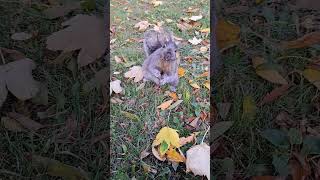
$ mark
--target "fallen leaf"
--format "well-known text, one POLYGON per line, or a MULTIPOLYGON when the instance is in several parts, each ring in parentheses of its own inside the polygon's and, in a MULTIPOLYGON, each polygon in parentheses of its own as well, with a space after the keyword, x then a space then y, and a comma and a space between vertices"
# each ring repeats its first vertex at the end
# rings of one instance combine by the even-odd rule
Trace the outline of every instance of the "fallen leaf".
POLYGON ((129 112, 123 111, 120 112, 125 116, 125 117, 130 119, 131 120, 138 121, 139 119, 140 118, 136 115, 129 112))
POLYGON ((184 21, 180 21, 180 23, 177 23, 178 30, 179 29, 182 31, 190 30, 192 27, 193 26, 184 21))
POLYGON ((320 90, 320 71, 319 71, 312 69, 305 69, 303 72, 304 77, 315 86, 320 90))
POLYGON ((200 33, 210 33, 210 28, 205 28, 198 31, 202 32, 200 33))
POLYGON ((218 103, 217 106, 219 115, 220 115, 222 119, 226 119, 227 116, 229 112, 231 105, 231 103, 218 103))
POLYGON ((121 58, 117 56, 115 56, 115 59, 116 63, 121 63, 125 61, 121 58))
POLYGON ((11 49, 3 48, 0 47, 0 50, 4 56, 8 56, 9 57, 13 60, 15 61, 18 60, 24 59, 27 57, 24 54, 16 50, 11 49))
POLYGON ((215 140, 216 139, 222 135, 228 130, 229 130, 233 123, 232 121, 220 121, 222 122, 215 123, 210 131, 210 137, 211 141, 215 140))
POLYGON ((196 8, 188 7, 187 11, 186 9, 185 12, 190 13, 194 13, 200 10, 198 9, 200 8, 196 8))
POLYGON ((175 101, 179 100, 178 99, 178 97, 176 93, 175 92, 171 92, 170 94, 169 92, 169 96, 175 101))
POLYGON ((159 132, 156 137, 154 141, 153 142, 152 146, 156 146, 163 142, 163 141, 167 143, 170 147, 171 144, 172 146, 178 148, 182 145, 179 144, 179 133, 178 135, 177 130, 167 127, 163 127, 159 132))
POLYGON ((261 106, 267 103, 273 102, 275 100, 282 96, 286 93, 290 86, 291 85, 285 84, 281 86, 274 89, 269 93, 265 95, 261 101, 259 102, 258 106, 261 106))
POLYGON ((210 82, 208 81, 207 80, 204 84, 205 87, 209 90, 210 90, 210 82))
POLYGON ((175 108, 183 102, 183 100, 178 100, 167 109, 170 110, 171 110, 175 108))
POLYGON ((193 45, 197 45, 197 44, 201 43, 202 40, 200 39, 195 38, 197 37, 193 37, 193 39, 189 39, 188 42, 189 42, 193 45))
POLYGON ((255 102, 256 101, 252 98, 254 97, 249 96, 245 96, 243 100, 243 113, 242 115, 243 119, 253 120, 255 118, 256 112, 256 108, 257 110, 255 102))
POLYGON ((20 33, 16 33, 12 34, 11 39, 18 41, 22 41, 30 39, 32 36, 31 34, 23 32, 18 32, 20 33))
POLYGON ((207 52, 208 48, 206 46, 202 46, 201 48, 200 46, 200 52, 204 53, 207 52))
POLYGON ((199 127, 199 119, 201 118, 197 117, 196 118, 192 120, 192 121, 189 125, 196 129, 200 128, 199 127))
POLYGON ((112 92, 118 93, 117 94, 122 92, 122 87, 120 86, 121 82, 120 80, 114 80, 116 81, 111 81, 110 84, 110 94, 111 96, 112 92))
POLYGON ((162 5, 164 3, 161 1, 153 1, 151 2, 154 6, 155 7, 162 5))
POLYGON ((106 49, 105 34, 104 21, 97 17, 92 15, 88 15, 78 14, 62 24, 64 26, 68 26, 68 27, 60 31, 54 33, 47 37, 46 43, 48 49, 55 51, 59 50, 68 51, 80 50, 77 60, 79 67, 80 68, 89 64, 93 62, 97 59, 101 57, 104 53, 106 49))
POLYGON ((164 102, 160 105, 156 107, 159 108, 162 110, 165 110, 166 109, 172 104, 173 100, 169 100, 164 102))
POLYGON ((207 71, 203 73, 198 76, 199 77, 209 77, 210 76, 208 71, 207 71))
POLYGON ((218 21, 216 33, 217 39, 217 44, 220 50, 221 51, 223 51, 225 49, 235 45, 239 43, 240 41, 240 27, 237 25, 223 19, 219 19, 218 21))
POLYGON ((203 16, 201 14, 197 16, 193 16, 189 18, 189 19, 193 21, 197 21, 201 19, 202 19, 203 16))
POLYGON ((141 32, 145 31, 150 25, 148 21, 141 21, 137 23, 137 25, 136 23, 134 27, 136 28, 141 32))
POLYGON ((196 140, 196 136, 200 133, 199 132, 195 132, 190 135, 191 136, 185 137, 181 137, 179 140, 179 144, 182 146, 186 144, 196 140))
POLYGON ((189 80, 189 83, 193 88, 200 89, 200 86, 196 83, 191 80, 189 80))
POLYGON ((71 2, 61 5, 57 5, 47 9, 43 11, 47 18, 52 19, 53 19, 67 15, 70 12, 81 8, 80 3, 81 2, 71 2))
POLYGON ((185 157, 183 156, 174 149, 175 148, 170 147, 166 154, 167 154, 167 158, 169 161, 178 162, 185 162, 185 157))
POLYGON ((18 122, 15 120, 11 118, 6 117, 2 117, 1 119, 1 123, 7 130, 15 132, 22 132, 26 131, 24 127, 18 122))
POLYGON ((42 170, 38 170, 43 172, 44 171, 48 174, 52 176, 56 176, 63 177, 67 179, 73 180, 78 179, 80 180, 81 179, 89 180, 89 178, 87 174, 82 170, 69 165, 64 164, 59 161, 45 157, 38 156, 36 155, 32 155, 31 157, 33 166, 34 166, 42 170))
POLYGON ((253 59, 252 57, 252 62, 257 74, 264 79, 269 81, 270 82, 283 85, 288 84, 288 83, 280 74, 277 70, 271 68, 265 67, 267 68, 259 68, 259 66, 263 65, 265 62, 263 58, 261 57, 254 57, 253 59))
POLYGON ((154 147, 156 146, 152 146, 152 152, 155 157, 159 160, 161 161, 165 161, 166 159, 166 157, 164 156, 160 156, 160 155, 156 148, 154 147))
POLYGON ((36 131, 41 128, 44 128, 42 127, 44 126, 39 123, 30 119, 31 118, 25 117, 25 116, 14 112, 10 112, 9 114, 8 112, 8 116, 13 119, 20 123, 21 125, 27 129, 28 129, 32 131, 36 131))
POLYGON ((320 31, 316 31, 318 32, 314 32, 304 35, 304 36, 292 41, 288 41, 284 42, 281 43, 282 48, 287 49, 291 49, 302 48, 314 45, 320 43, 320 31))
POLYGON ((33 78, 32 74, 32 70, 35 69, 35 63, 30 59, 27 58, 19 60, 0 66, 0 107, 5 100, 8 92, 7 93, 8 90, 19 99, 22 100, 26 100, 31 98, 35 96, 39 91, 39 82, 35 81, 33 78))
POLYGON ((142 159, 148 156, 149 156, 150 152, 146 151, 148 150, 147 149, 143 150, 140 154, 140 159, 142 159))
POLYGON ((134 78, 134 82, 138 82, 142 80, 143 78, 143 70, 141 66, 134 66, 132 67, 131 67, 129 71, 124 74, 124 77, 129 78, 134 78))
POLYGON ((178 70, 178 75, 179 77, 183 77, 185 74, 185 69, 181 67, 179 67, 178 70))
POLYGON ((194 146, 187 151, 186 154, 187 154, 186 165, 187 172, 191 171, 195 175, 206 176, 209 180, 210 178, 210 148, 207 144, 203 143, 202 144, 194 146))

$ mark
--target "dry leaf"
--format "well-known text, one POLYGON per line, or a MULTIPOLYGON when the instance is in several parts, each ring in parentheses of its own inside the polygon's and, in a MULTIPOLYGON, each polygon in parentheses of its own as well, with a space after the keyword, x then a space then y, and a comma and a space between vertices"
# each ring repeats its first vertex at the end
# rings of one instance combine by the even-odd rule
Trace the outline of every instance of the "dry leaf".
POLYGON ((18 41, 22 41, 30 39, 32 36, 31 34, 23 32, 18 32, 20 33, 14 33, 11 37, 11 39, 18 41))
POLYGON ((208 48, 206 46, 202 46, 201 48, 200 46, 200 52, 204 53, 207 52, 208 48))
POLYGON ((197 39, 195 36, 193 39, 189 39, 188 42, 189 42, 193 45, 197 45, 197 44, 201 43, 202 40, 201 39, 197 39))
POLYGON ((174 92, 172 92, 168 95, 175 101, 179 100, 178 99, 178 97, 176 93, 174 92))
POLYGON ((117 94, 122 92, 122 88, 120 84, 121 84, 121 81, 119 80, 114 80, 116 81, 111 81, 110 84, 110 94, 111 96, 112 92, 118 93, 117 94))
POLYGON ((160 144, 164 141, 165 142, 170 146, 172 145, 174 147, 178 148, 182 145, 179 144, 179 133, 178 135, 177 130, 167 127, 163 127, 159 132, 156 137, 156 138, 153 142, 152 146, 156 146, 160 144))
POLYGON ((142 32, 146 30, 150 25, 148 21, 140 21, 142 22, 138 22, 137 25, 136 23, 134 27, 137 28, 138 28, 139 31, 142 32))
POLYGON ((203 33, 210 33, 210 28, 203 28, 205 29, 201 29, 200 32, 203 33))
POLYGON ((200 86, 196 83, 192 81, 194 80, 189 80, 189 83, 193 88, 200 89, 200 86))
POLYGON ((8 90, 19 99, 22 100, 26 100, 31 98, 35 96, 39 91, 39 82, 35 81, 33 78, 32 74, 32 70, 35 69, 35 63, 30 59, 27 58, 19 60, 0 66, 0 107, 5 100, 8 92, 7 93, 8 90))
POLYGON ((261 102, 259 102, 259 106, 261 106, 267 103, 268 103, 272 102, 281 96, 285 94, 290 86, 287 84, 281 86, 276 88, 269 93, 264 96, 261 102))
POLYGON ((42 127, 44 126, 39 123, 30 119, 30 118, 24 116, 20 114, 14 112, 10 112, 9 114, 8 112, 8 116, 11 118, 15 120, 19 123, 24 127, 27 129, 28 129, 32 131, 36 131, 41 128, 44 128, 42 127))
POLYGON ((185 69, 181 67, 179 67, 178 70, 178 75, 179 77, 183 77, 185 74, 185 69))
POLYGON ((173 100, 169 100, 164 102, 160 105, 156 107, 159 108, 162 110, 165 110, 166 109, 172 104, 173 100))
POLYGON ((178 30, 179 28, 181 31, 185 31, 190 29, 193 27, 191 25, 183 21, 179 22, 181 23, 177 23, 178 30))
POLYGON ((218 21, 216 33, 217 33, 217 43, 220 50, 221 51, 225 49, 235 45, 239 43, 240 41, 240 28, 239 26, 232 23, 223 19, 219 19, 218 21))
POLYGON ((150 152, 146 151, 148 150, 147 149, 143 150, 140 154, 140 159, 142 159, 148 156, 149 156, 150 152))
POLYGON ((316 32, 314 32, 307 34, 302 37, 292 41, 282 42, 281 44, 284 49, 289 49, 302 48, 314 45, 320 43, 320 31, 316 32))
POLYGON ((106 49, 105 34, 105 29, 103 20, 93 15, 89 16, 89 15, 78 14, 66 22, 62 23, 63 26, 68 26, 68 27, 60 31, 54 33, 50 35, 47 39, 46 43, 48 49, 55 51, 59 50, 68 51, 80 50, 77 60, 79 67, 80 68, 89 64, 93 62, 97 59, 101 57, 104 53, 106 49))
POLYGON ((204 84, 205 87, 209 90, 210 90, 210 81, 206 81, 204 84))
POLYGON ((134 66, 132 67, 131 67, 129 71, 124 74, 124 77, 129 78, 134 78, 134 82, 138 82, 142 80, 143 78, 143 70, 141 66, 134 66))
POLYGON ((122 60, 124 59, 117 56, 115 56, 115 59, 116 63, 120 63, 125 62, 122 60))
POLYGON ((168 110, 171 110, 175 108, 183 102, 183 100, 179 100, 177 101, 168 108, 168 110))
POLYGON ((187 151, 186 154, 187 154, 186 165, 187 172, 191 171, 195 175, 205 176, 210 180, 210 148, 207 144, 203 143, 202 144, 194 146, 187 151))
POLYGON ((155 7, 162 5, 164 3, 161 1, 153 1, 151 2, 154 6, 155 7))
POLYGON ((175 148, 170 147, 166 154, 167 154, 167 157, 169 161, 178 162, 185 162, 185 157, 183 156, 174 149, 175 148))
POLYGON ((85 180, 89 180, 89 178, 87 174, 80 169, 62 163, 56 160, 44 157, 33 155, 31 157, 33 166, 36 166, 37 168, 42 170, 43 171, 41 172, 46 171, 46 173, 52 176, 56 176, 63 177, 66 179, 74 180, 78 179, 81 180, 81 179, 85 180))
POLYGON ((197 16, 193 16, 189 18, 189 19, 193 21, 197 21, 201 19, 202 19, 203 16, 201 14, 197 16))
POLYGON ((166 159, 166 157, 165 156, 161 156, 155 147, 156 146, 152 146, 152 152, 155 157, 159 160, 161 161, 165 161, 166 159))
POLYGON ((252 59, 252 63, 255 69, 256 69, 256 73, 261 77, 266 80, 273 83, 280 84, 284 85, 289 83, 281 76, 279 72, 273 69, 269 68, 258 68, 259 66, 265 63, 264 59, 261 57, 255 57, 253 58, 252 59))
POLYGON ((74 10, 79 9, 81 8, 80 3, 81 2, 71 2, 63 5, 57 5, 51 8, 49 8, 43 11, 43 12, 49 19, 53 19, 67 15, 70 12, 74 10))
POLYGON ((8 56, 9 57, 13 60, 15 61, 18 60, 24 59, 27 57, 24 54, 16 50, 11 49, 3 48, 0 47, 0 50, 4 56, 8 56))
POLYGON ((199 121, 200 117, 196 117, 196 118, 192 120, 192 121, 189 125, 196 129, 200 128, 199 127, 199 121))
POLYGON ((320 90, 320 71, 319 71, 312 69, 305 69, 303 72, 304 77, 315 86, 320 90))
POLYGON ((179 141, 179 144, 182 146, 186 144, 196 140, 196 136, 200 133, 199 132, 195 132, 190 135, 191 136, 185 137, 181 137, 179 141))
POLYGON ((7 130, 15 132, 22 132, 26 131, 24 127, 18 122, 15 120, 11 118, 6 117, 2 117, 1 119, 1 123, 7 130))

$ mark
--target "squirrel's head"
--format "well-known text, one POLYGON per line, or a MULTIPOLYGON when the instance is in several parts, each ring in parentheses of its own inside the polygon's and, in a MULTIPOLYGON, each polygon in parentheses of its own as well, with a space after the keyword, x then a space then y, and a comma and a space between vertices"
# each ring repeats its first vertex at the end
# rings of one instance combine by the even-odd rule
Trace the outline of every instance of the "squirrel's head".
POLYGON ((176 58, 176 53, 178 48, 176 44, 172 39, 171 36, 168 41, 167 41, 163 44, 162 45, 163 52, 164 58, 167 61, 175 61, 177 57, 176 58))

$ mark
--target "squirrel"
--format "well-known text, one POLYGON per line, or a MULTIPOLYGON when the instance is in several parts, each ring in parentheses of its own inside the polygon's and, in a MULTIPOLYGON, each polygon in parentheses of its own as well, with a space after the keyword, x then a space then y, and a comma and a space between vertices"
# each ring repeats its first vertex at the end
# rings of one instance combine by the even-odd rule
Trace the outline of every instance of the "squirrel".
POLYGON ((154 30, 150 30, 145 33, 143 42, 145 54, 146 54, 146 58, 143 64, 142 69, 143 67, 144 81, 150 80, 158 85, 162 85, 169 84, 171 91, 176 91, 176 88, 179 82, 178 72, 178 68, 180 61, 177 57, 177 53, 178 45, 174 42, 172 32, 165 30, 156 31, 154 30))

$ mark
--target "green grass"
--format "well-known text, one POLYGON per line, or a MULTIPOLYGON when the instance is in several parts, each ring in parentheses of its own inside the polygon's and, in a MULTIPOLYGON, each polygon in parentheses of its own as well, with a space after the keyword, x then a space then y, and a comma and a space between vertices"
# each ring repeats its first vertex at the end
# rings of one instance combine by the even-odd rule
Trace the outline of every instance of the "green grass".
MULTIPOLYGON (((151 153, 151 145, 161 126, 154 128, 155 121, 159 121, 156 107, 169 98, 165 96, 164 92, 170 89, 163 86, 160 92, 154 89, 154 84, 147 82, 143 90, 135 90, 142 82, 136 83, 123 77, 123 73, 130 69, 122 64, 115 63, 114 56, 125 57, 130 63, 133 62, 137 65, 141 65, 144 59, 142 43, 125 43, 125 40, 131 38, 143 38, 143 34, 134 29, 134 25, 140 21, 145 20, 155 24, 157 22, 164 21, 164 26, 169 28, 178 37, 188 40, 195 36, 194 31, 203 28, 209 27, 209 20, 208 1, 164 1, 164 5, 154 7, 146 2, 134 0, 127 3, 129 4, 122 4, 115 1, 111 1, 111 25, 116 27, 116 35, 110 39, 116 38, 115 44, 111 48, 111 56, 112 72, 121 71, 120 75, 113 75, 113 77, 122 81, 121 84, 125 91, 124 95, 111 95, 123 99, 125 103, 119 104, 112 104, 111 109, 111 142, 112 146, 111 161, 111 171, 113 179, 126 179, 134 177, 138 179, 166 179, 170 178, 199 179, 199 177, 195 177, 190 173, 185 173, 185 165, 180 163, 176 173, 169 163, 157 160, 152 154, 140 161, 140 153, 147 148, 151 153), (177 21, 182 17, 191 17, 183 11, 190 7, 199 8, 204 17, 201 21, 202 27, 196 28, 189 32, 180 32, 176 25, 177 21), (139 117, 139 121, 133 121, 121 115, 121 111, 126 111, 135 114, 139 117), (145 173, 142 166, 143 162, 158 170, 156 174, 150 173, 145 173), (128 14, 124 9, 126 7, 130 8, 134 12, 128 14), (134 99, 135 104, 129 105, 127 102, 134 99), (172 19, 173 23, 166 23, 165 19, 172 19), (123 145, 127 148, 127 152, 123 152, 123 145)), ((192 96, 192 89, 185 77, 181 77, 177 90, 177 94, 181 94, 183 102, 177 110, 168 111, 168 110, 160 112, 160 117, 164 119, 164 124, 179 131, 180 136, 187 136, 192 132, 186 129, 184 121, 189 117, 195 117, 195 109, 199 109, 204 111, 209 112, 209 104, 202 102, 204 107, 200 107, 200 103, 196 102, 196 96, 202 101, 209 100, 208 96, 209 92, 203 85, 201 91, 192 96), (183 98, 185 93, 189 93, 191 96, 190 100, 183 98)), ((195 48, 190 45, 185 45, 180 48, 181 57, 194 56, 194 62, 190 64, 182 60, 181 67, 186 69, 186 77, 192 79, 197 74, 205 72, 200 66, 203 56, 196 52, 190 52, 195 48)), ((201 128, 200 138, 203 134, 205 129, 201 128)), ((187 146, 181 150, 186 151, 187 146)), ((198 81, 199 84, 204 81, 198 81)), ((198 15, 197 13, 192 15, 198 15)))

